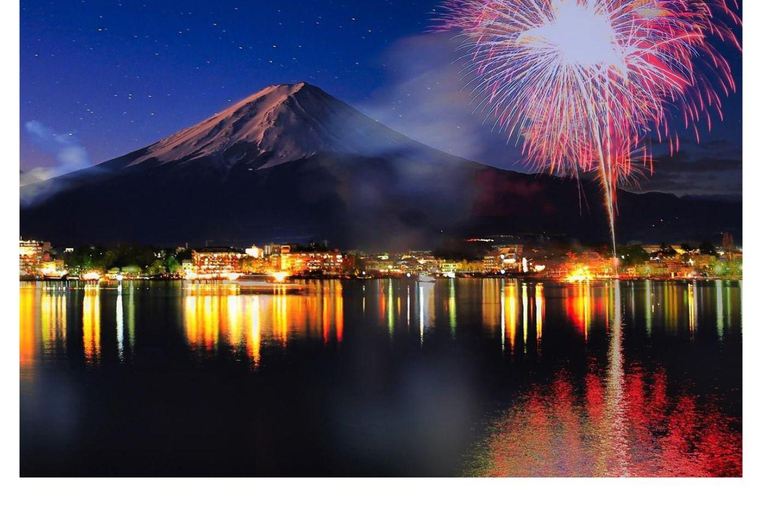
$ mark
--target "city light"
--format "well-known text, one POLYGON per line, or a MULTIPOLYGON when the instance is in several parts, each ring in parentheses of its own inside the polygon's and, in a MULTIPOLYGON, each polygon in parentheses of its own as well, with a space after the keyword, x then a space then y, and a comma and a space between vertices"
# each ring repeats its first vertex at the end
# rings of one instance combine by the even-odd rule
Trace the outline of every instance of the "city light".
POLYGON ((287 272, 281 271, 279 272, 274 272, 270 275, 274 278, 275 282, 280 283, 284 282, 289 275, 287 272))
POLYGON ((100 280, 102 276, 100 272, 96 271, 91 271, 84 273, 81 277, 81 279, 89 281, 96 281, 100 280))

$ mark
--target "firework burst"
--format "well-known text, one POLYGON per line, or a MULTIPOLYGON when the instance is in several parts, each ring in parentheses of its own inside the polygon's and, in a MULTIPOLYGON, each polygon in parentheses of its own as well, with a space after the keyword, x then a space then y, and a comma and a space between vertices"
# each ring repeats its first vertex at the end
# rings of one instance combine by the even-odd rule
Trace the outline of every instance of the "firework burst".
POLYGON ((669 140, 670 153, 679 149, 679 137, 670 129, 670 116, 680 116, 699 138, 698 125, 705 124, 710 129, 714 118, 722 118, 721 97, 736 90, 728 62, 716 49, 714 40, 740 47, 731 27, 741 24, 728 0, 449 0, 438 18, 438 29, 458 29, 464 39, 460 46, 466 53, 469 83, 495 120, 495 125, 521 143, 527 162, 556 174, 596 174, 603 186, 615 256, 614 223, 617 187, 643 169, 653 170, 648 139, 669 140))

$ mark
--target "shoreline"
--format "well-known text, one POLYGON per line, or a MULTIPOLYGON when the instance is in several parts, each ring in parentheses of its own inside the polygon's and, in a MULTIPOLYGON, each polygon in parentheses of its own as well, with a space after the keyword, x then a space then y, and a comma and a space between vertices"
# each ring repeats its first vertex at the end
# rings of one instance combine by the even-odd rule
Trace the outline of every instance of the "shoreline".
MULTIPOLYGON (((457 275, 456 277, 432 276, 436 281, 498 279, 510 279, 573 284, 620 281, 677 281, 681 282, 712 281, 743 281, 743 277, 731 276, 667 277, 599 277, 575 281, 560 277, 546 276, 537 276, 533 274, 511 274, 505 275, 492 274, 488 275, 457 275)), ((18 282, 51 282, 96 284, 101 283, 119 283, 123 281, 159 281, 164 282, 183 281, 196 284, 227 284, 242 285, 236 281, 226 278, 190 279, 175 277, 140 277, 138 278, 125 278, 121 280, 104 278, 98 279, 62 278, 20 278, 18 282)), ((299 281, 351 281, 398 280, 419 282, 418 277, 408 277, 404 275, 381 275, 377 276, 291 276, 286 278, 286 282, 299 281)), ((277 285, 282 283, 273 283, 277 285)))

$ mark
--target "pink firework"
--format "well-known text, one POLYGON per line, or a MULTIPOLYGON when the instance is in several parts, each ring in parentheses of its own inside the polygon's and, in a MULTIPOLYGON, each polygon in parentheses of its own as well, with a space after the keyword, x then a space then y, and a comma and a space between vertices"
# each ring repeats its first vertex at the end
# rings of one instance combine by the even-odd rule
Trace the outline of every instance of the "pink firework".
POLYGON ((731 28, 741 22, 726 0, 455 0, 447 2, 439 19, 439 29, 458 29, 463 37, 461 48, 467 52, 470 81, 475 93, 485 101, 499 128, 521 141, 528 162, 557 174, 597 173, 603 185, 615 255, 614 216, 617 186, 628 180, 640 169, 653 169, 647 139, 669 140, 671 152, 680 144, 669 123, 671 116, 678 116, 697 133, 699 124, 712 125, 714 116, 722 119, 721 96, 736 90, 729 63, 714 47, 715 41, 740 46, 731 28))

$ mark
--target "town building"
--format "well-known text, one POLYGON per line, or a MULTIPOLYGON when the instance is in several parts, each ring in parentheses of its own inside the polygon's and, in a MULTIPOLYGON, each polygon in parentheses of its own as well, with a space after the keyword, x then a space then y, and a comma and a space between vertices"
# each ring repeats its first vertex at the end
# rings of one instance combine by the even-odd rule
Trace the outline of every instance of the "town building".
POLYGON ((264 257, 265 253, 264 249, 261 248, 254 245, 252 247, 248 248, 245 249, 245 254, 251 257, 256 259, 260 259, 264 257))
POLYGON ((197 249, 192 251, 192 262, 198 277, 222 277, 240 271, 240 261, 246 256, 245 252, 239 249, 228 247, 206 247, 197 249))
POLYGON ((498 273, 502 271, 506 273, 514 273, 522 271, 523 250, 523 244, 511 244, 507 245, 494 246, 492 251, 483 258, 483 271, 490 273, 498 273))
POLYGON ((331 276, 337 276, 342 274, 347 264, 345 257, 337 250, 333 251, 302 252, 282 254, 280 257, 280 270, 294 275, 307 274, 319 274, 331 276))
POLYGON ((19 266, 20 274, 30 276, 36 275, 40 273, 41 266, 46 258, 46 254, 51 250, 51 244, 47 242, 32 240, 19 240, 19 266))

